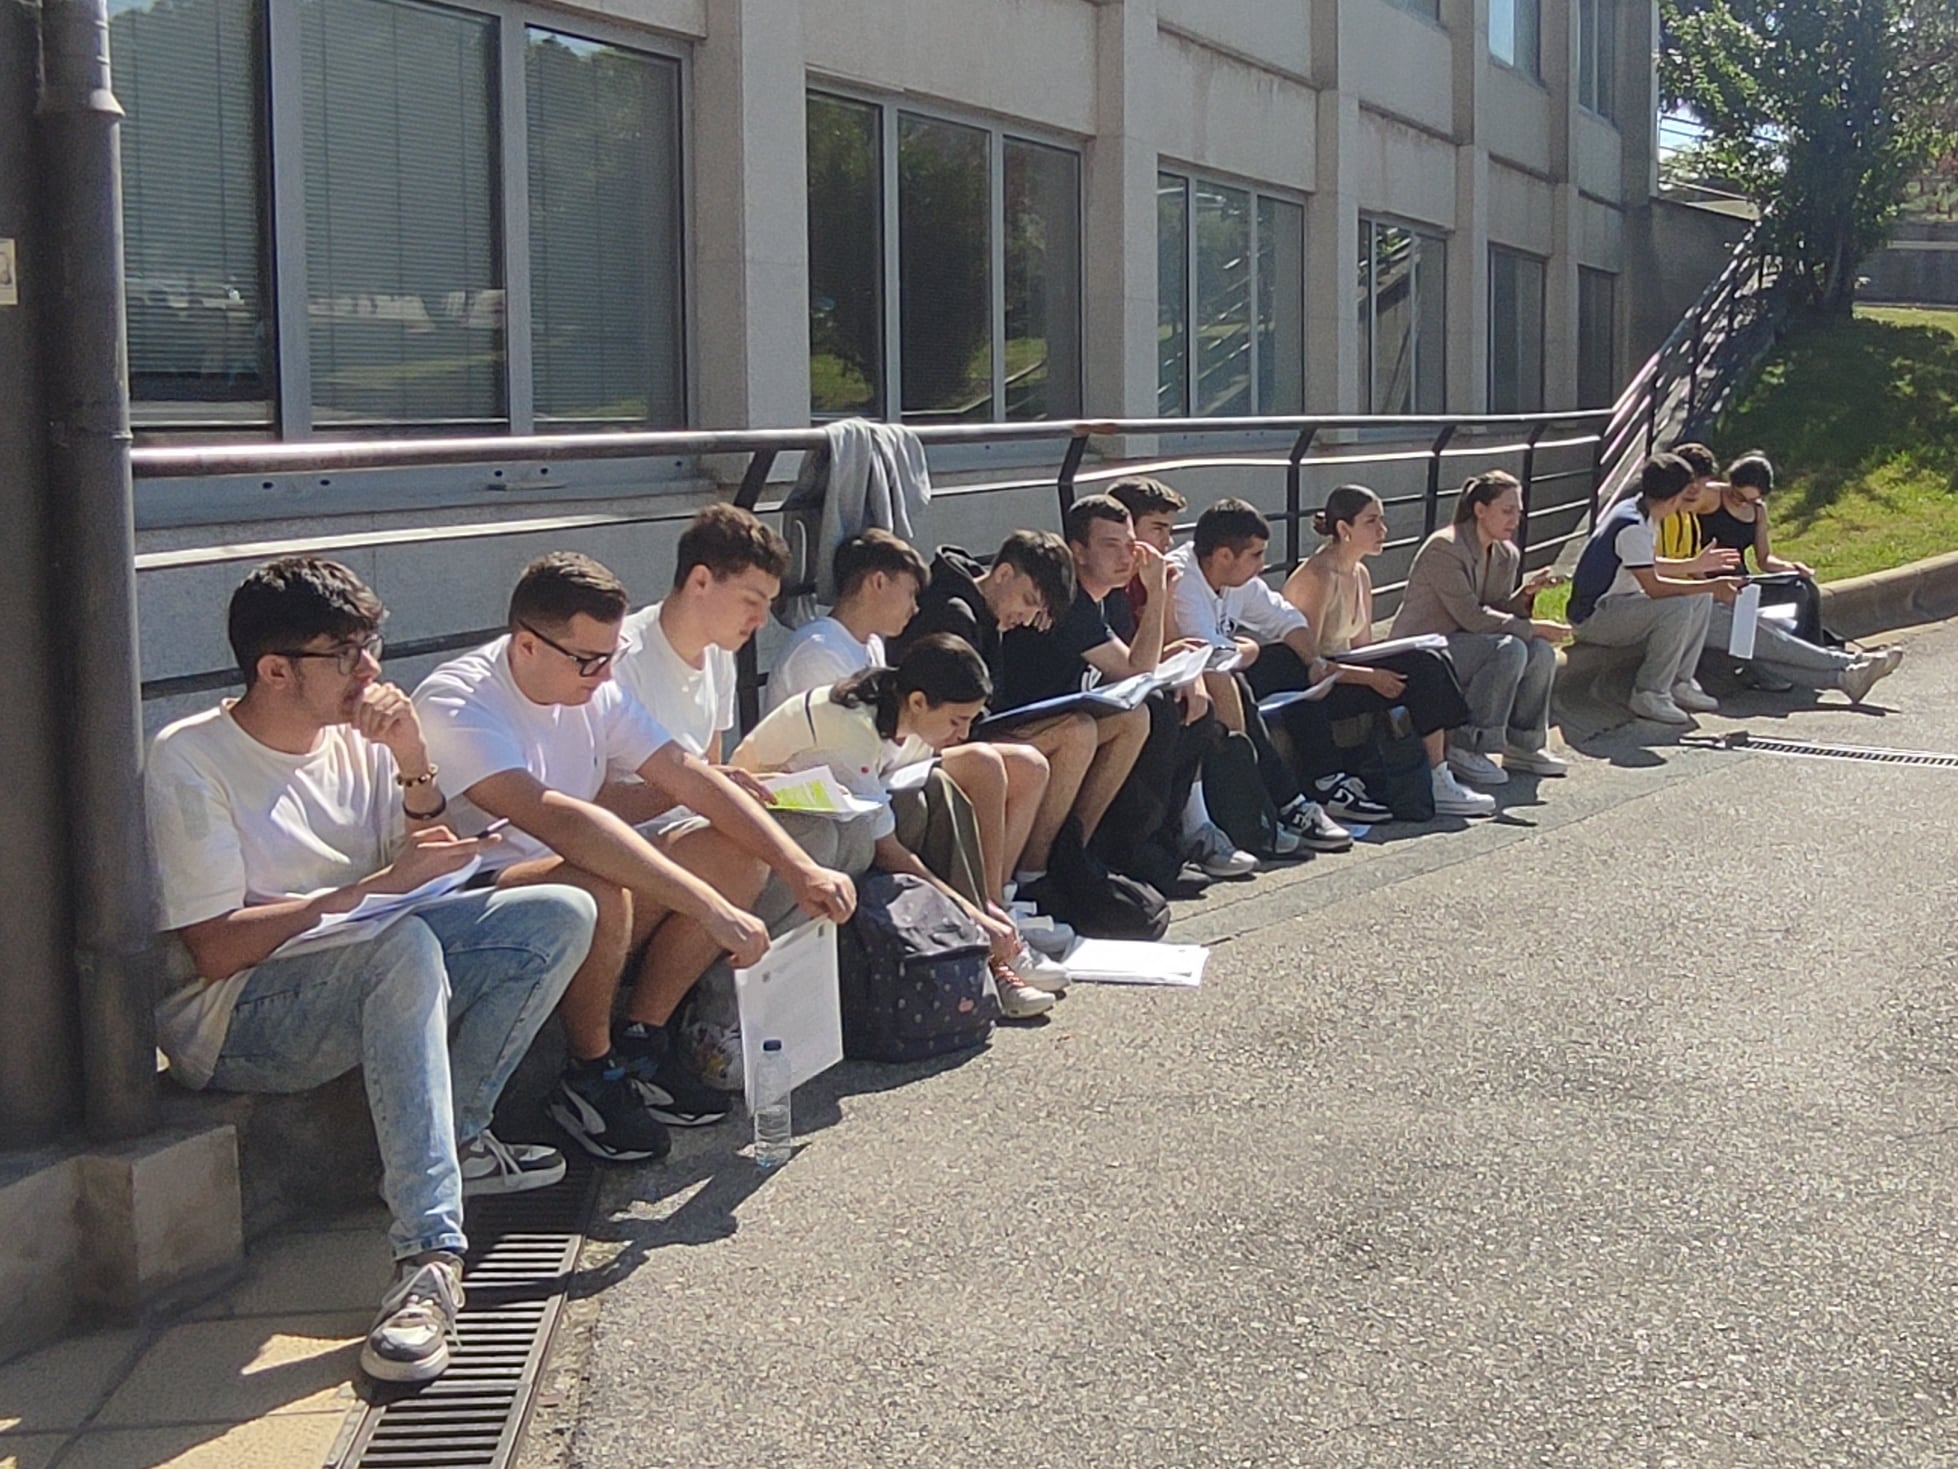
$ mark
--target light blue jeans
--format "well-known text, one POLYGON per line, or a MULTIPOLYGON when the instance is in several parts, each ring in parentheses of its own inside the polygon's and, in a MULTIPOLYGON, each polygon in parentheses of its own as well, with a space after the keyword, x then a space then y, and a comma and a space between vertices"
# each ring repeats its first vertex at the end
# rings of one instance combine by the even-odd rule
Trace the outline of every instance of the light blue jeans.
POLYGON ((382 1192, 393 1218, 389 1239, 398 1260, 431 1250, 465 1250, 457 1140, 471 1141, 489 1125, 498 1095, 589 949, 596 913, 591 896, 565 886, 537 886, 465 894, 397 921, 371 940, 265 962, 240 991, 210 1086, 239 1093, 309 1091, 360 1065, 383 1161, 382 1192))

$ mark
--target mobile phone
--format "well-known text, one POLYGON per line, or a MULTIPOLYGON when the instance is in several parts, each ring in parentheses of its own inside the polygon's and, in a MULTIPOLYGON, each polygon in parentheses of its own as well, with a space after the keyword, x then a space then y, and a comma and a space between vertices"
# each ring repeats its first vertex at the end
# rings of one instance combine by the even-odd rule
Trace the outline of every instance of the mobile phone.
POLYGON ((479 839, 495 834, 510 824, 510 818, 505 817, 492 820, 478 835, 479 839))

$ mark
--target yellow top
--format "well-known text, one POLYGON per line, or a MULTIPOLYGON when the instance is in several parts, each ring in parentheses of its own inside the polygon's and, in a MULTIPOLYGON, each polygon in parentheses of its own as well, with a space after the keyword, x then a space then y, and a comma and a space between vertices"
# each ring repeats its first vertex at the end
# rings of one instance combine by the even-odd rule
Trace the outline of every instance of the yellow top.
POLYGON ((1690 560, 1700 554, 1705 544, 1698 516, 1688 511, 1678 511, 1666 518, 1660 525, 1657 543, 1658 557, 1671 560, 1690 560))

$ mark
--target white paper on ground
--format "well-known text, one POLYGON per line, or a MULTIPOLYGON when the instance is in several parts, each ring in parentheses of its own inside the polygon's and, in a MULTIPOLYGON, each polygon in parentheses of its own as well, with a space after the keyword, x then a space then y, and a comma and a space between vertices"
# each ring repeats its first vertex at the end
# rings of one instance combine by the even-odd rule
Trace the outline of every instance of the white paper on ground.
POLYGON ((760 775, 756 779, 775 797, 771 810, 849 818, 880 810, 882 804, 867 800, 853 793, 837 779, 830 767, 824 765, 793 772, 760 775))
POLYGON ((788 1062, 792 1087, 800 1085, 842 1061, 843 1055, 835 924, 820 920, 802 925, 776 939, 755 967, 733 970, 740 1026, 746 1099, 751 1110, 763 1041, 780 1040, 788 1062))
POLYGON ((471 858, 467 864, 451 873, 441 875, 404 894, 369 894, 354 909, 342 914, 327 914, 309 929, 284 942, 270 957, 288 957, 297 952, 332 948, 372 938, 402 916, 455 894, 480 868, 480 858, 471 858))
POLYGON ((1209 951, 1203 945, 1171 944, 1158 942, 1079 939, 1061 959, 1073 981, 1092 983, 1199 987, 1209 951))
POLYGON ((1291 704, 1303 701, 1317 702, 1324 700, 1339 681, 1339 673, 1336 671, 1324 679, 1303 689, 1288 691, 1273 695, 1259 702, 1260 713, 1266 715, 1275 714, 1291 704))
POLYGON ((1732 627, 1728 649, 1729 655, 1742 660, 1754 658, 1758 622, 1760 614, 1762 590, 1758 584, 1751 583, 1743 588, 1732 610, 1732 627))

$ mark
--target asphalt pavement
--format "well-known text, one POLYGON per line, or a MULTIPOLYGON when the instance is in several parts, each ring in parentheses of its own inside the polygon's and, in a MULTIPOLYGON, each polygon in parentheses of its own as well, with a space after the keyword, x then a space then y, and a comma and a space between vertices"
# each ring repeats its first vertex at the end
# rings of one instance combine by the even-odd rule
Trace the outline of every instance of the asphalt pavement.
MULTIPOLYGON (((797 1096, 801 1151, 779 1174, 756 1173, 740 1120, 684 1136, 668 1164, 610 1173, 546 1400, 522 1462, 581 1466, 939 1466, 1920 1465, 1958 1463, 1958 1007, 1951 914, 1958 772, 1684 749, 1644 724, 1587 742, 1569 780, 1512 783, 1501 820, 1406 831, 1179 906, 1174 937, 1216 946, 1200 992, 1078 987, 1047 1024, 1002 1030, 987 1051, 936 1067, 839 1069, 797 1096)), ((1958 624, 1912 634, 1908 661, 1865 708, 1751 694, 1705 727, 1958 753, 1958 624)))

